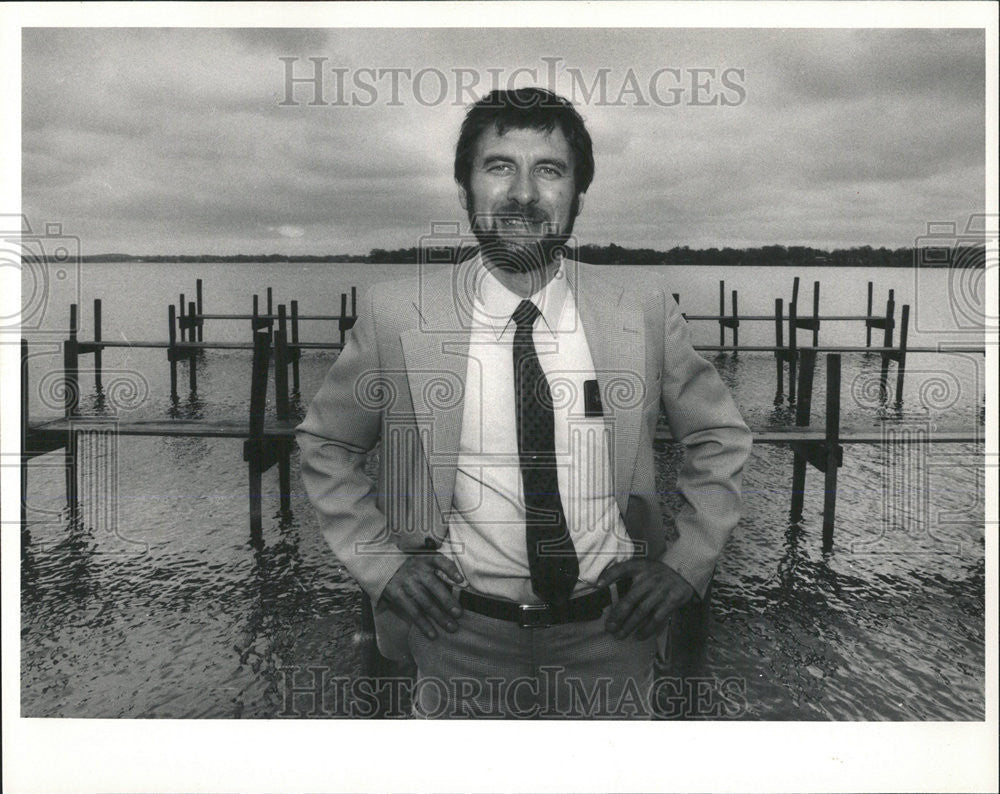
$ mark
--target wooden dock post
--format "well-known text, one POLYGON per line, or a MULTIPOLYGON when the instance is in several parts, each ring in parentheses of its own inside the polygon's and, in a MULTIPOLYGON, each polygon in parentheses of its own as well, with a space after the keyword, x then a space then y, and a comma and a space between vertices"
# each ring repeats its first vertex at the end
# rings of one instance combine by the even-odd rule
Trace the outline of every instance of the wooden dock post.
MULTIPOLYGON (((287 321, 285 304, 280 304, 278 308, 278 329, 274 335, 275 349, 275 360, 274 364, 276 413, 279 420, 288 420, 290 416, 290 407, 288 381, 288 369, 289 359, 287 341, 287 321)), ((279 471, 280 510, 287 515, 291 509, 290 491, 291 485, 290 450, 288 444, 279 444, 277 450, 277 460, 279 471)))
POLYGON ((98 392, 103 390, 102 381, 102 353, 103 347, 99 344, 102 340, 102 303, 101 299, 94 299, 94 342, 93 351, 95 359, 95 386, 98 392))
MULTIPOLYGON (((827 366, 827 387, 825 432, 823 441, 791 441, 790 446, 794 455, 790 517, 793 522, 801 522, 804 499, 806 471, 810 465, 824 473, 824 499, 822 533, 822 550, 827 551, 832 547, 836 508, 837 482, 837 469, 842 465, 843 451, 839 441, 841 374, 841 360, 839 354, 830 354, 826 356, 827 366)), ((801 368, 799 386, 799 400, 796 407, 795 426, 800 427, 809 427, 816 356, 815 348, 803 348, 801 352, 801 368)))
POLYGON ((196 281, 196 304, 197 318, 196 327, 197 341, 202 343, 203 339, 203 281, 199 277, 196 281))
MULTIPOLYGON (((816 352, 810 348, 804 348, 801 352, 801 368, 799 373, 798 396, 796 407, 795 426, 800 427, 807 427, 810 421, 811 403, 814 375, 816 352)), ((796 451, 793 462, 793 477, 791 499, 791 520, 796 523, 802 519, 807 458, 797 450, 793 443, 792 448, 796 451)))
POLYGON ((185 302, 185 293, 180 293, 178 306, 179 308, 179 314, 178 323, 180 334, 180 341, 188 341, 187 335, 186 310, 187 303, 185 302))
POLYGON ((829 353, 826 357, 827 367, 826 418, 825 427, 825 440, 820 451, 824 465, 824 500, 822 534, 822 546, 824 552, 832 550, 836 507, 838 469, 842 464, 842 449, 839 442, 841 374, 841 355, 829 353))
POLYGON ((298 311, 298 301, 292 300, 290 304, 291 336, 292 346, 289 351, 292 365, 293 383, 293 390, 295 394, 300 394, 300 376, 299 372, 300 350, 298 346, 299 342, 298 311))
POLYGON ((171 397, 176 400, 177 398, 177 351, 176 344, 176 312, 175 305, 168 305, 168 344, 167 353, 170 366, 170 375, 171 397))
POLYGON ((819 332, 820 324, 819 315, 820 293, 820 283, 817 279, 814 283, 812 330, 813 330, 813 347, 819 347, 819 332))
POLYGON ((866 328, 866 347, 871 348, 871 333, 873 326, 871 319, 873 307, 873 281, 867 281, 867 301, 865 317, 866 316, 865 324, 866 328))
MULTIPOLYGON (((739 348, 739 323, 738 300, 737 290, 733 289, 732 292, 732 309, 733 313, 732 320, 732 326, 733 344, 734 348, 739 348)), ((733 354, 735 357, 738 351, 734 350, 733 354)))
POLYGON ((281 303, 278 307, 278 328, 274 336, 274 366, 276 411, 279 419, 288 419, 289 413, 288 366, 289 360, 287 344, 287 322, 286 307, 281 303))
POLYGON ((783 300, 778 297, 775 301, 775 344, 776 348, 775 352, 776 366, 776 390, 774 404, 779 405, 782 400, 784 392, 784 369, 785 353, 782 349, 784 344, 783 337, 783 300))
MULTIPOLYGON (((252 308, 251 327, 252 333, 256 333, 257 330, 266 329, 268 333, 269 341, 271 340, 273 322, 270 316, 270 298, 268 301, 268 312, 266 317, 260 316, 259 307, 259 299, 257 294, 252 295, 252 308)), ((270 294, 270 287, 268 289, 270 294)))
POLYGON ((264 426, 270 345, 267 334, 255 331, 252 367, 249 425, 249 437, 244 443, 243 456, 248 465, 249 508, 251 537, 254 542, 260 542, 262 531, 262 475, 266 468, 265 462, 264 426))
POLYGON ((894 317, 895 306, 894 295, 894 290, 889 290, 889 295, 886 306, 886 313, 883 326, 884 327, 883 348, 885 348, 881 354, 880 393, 880 400, 884 403, 887 399, 887 383, 889 363, 891 356, 887 349, 892 347, 893 343, 894 317))
POLYGON ((720 280, 719 285, 719 346, 725 346, 725 288, 725 284, 724 280, 720 280))
POLYGON ((788 331, 789 341, 787 353, 789 370, 788 381, 788 386, 789 394, 788 399, 790 404, 796 403, 796 393, 798 380, 797 375, 798 354, 797 343, 797 309, 794 300, 789 304, 788 311, 788 331))
MULTIPOLYGON (((78 415, 80 391, 79 380, 78 304, 70 304, 70 334, 64 345, 64 412, 66 420, 71 420, 78 415)), ((66 497, 68 510, 72 519, 76 519, 78 512, 78 437, 71 427, 67 433, 64 460, 66 497)))
MULTIPOLYGON (((811 330, 813 334, 813 347, 818 346, 818 334, 820 325, 819 302, 820 282, 814 282, 813 301, 813 312, 811 317, 799 317, 797 311, 799 287, 799 277, 795 277, 793 283, 793 296, 789 308, 789 331, 791 347, 797 347, 797 329, 811 330)), ((794 373, 791 377, 790 389, 794 400, 794 373)))
POLYGON ((69 336, 64 345, 64 374, 65 384, 64 405, 65 415, 68 420, 78 414, 80 392, 79 379, 78 305, 70 304, 70 321, 69 336))
POLYGON ((272 326, 273 302, 272 287, 266 287, 266 304, 269 326, 269 332, 272 326))
MULTIPOLYGON (((196 365, 197 359, 197 348, 186 350, 188 362, 189 374, 189 388, 192 393, 197 393, 197 369, 196 365)), ((189 337, 189 341, 193 341, 195 337, 195 328, 193 324, 195 317, 196 305, 194 301, 188 303, 188 319, 190 324, 189 337)))
POLYGON ((902 306, 899 342, 899 347, 897 355, 897 366, 898 364, 896 395, 896 400, 897 404, 902 404, 903 398, 903 390, 905 373, 908 330, 909 314, 910 307, 907 303, 902 306))
MULTIPOLYGON (((719 343, 720 347, 725 347, 725 329, 728 328, 732 329, 733 335, 733 346, 738 348, 738 329, 739 325, 738 310, 738 299, 736 290, 732 290, 733 312, 731 316, 726 316, 725 303, 725 284, 724 280, 720 280, 719 287, 719 313, 718 317, 719 329, 719 343)), ((736 355, 735 349, 733 354, 736 355)))
POLYGON ((899 348, 889 355, 897 361, 897 372, 896 393, 895 402, 896 406, 901 406, 903 402, 903 391, 905 375, 908 329, 910 305, 904 304, 901 310, 899 342, 899 348))
POLYGON ((342 346, 345 342, 345 337, 346 331, 354 324, 348 325, 347 306, 347 297, 346 293, 341 293, 340 315, 338 324, 339 330, 339 341, 342 346))
POLYGON ((351 290, 351 316, 355 318, 357 317, 357 287, 352 285, 351 290))

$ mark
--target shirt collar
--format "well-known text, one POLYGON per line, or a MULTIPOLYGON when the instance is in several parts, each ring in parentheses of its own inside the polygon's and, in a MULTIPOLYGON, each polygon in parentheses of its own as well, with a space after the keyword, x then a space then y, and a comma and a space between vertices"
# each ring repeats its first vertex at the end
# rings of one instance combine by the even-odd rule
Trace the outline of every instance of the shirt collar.
MULTIPOLYGON (((507 289, 490 271, 479 257, 475 286, 476 303, 486 324, 493 330, 497 341, 501 340, 508 328, 513 326, 512 314, 523 298, 507 289)), ((568 286, 565 273, 565 261, 563 261, 556 272, 547 284, 528 298, 540 309, 543 324, 553 336, 557 333, 558 324, 568 291, 568 286)))

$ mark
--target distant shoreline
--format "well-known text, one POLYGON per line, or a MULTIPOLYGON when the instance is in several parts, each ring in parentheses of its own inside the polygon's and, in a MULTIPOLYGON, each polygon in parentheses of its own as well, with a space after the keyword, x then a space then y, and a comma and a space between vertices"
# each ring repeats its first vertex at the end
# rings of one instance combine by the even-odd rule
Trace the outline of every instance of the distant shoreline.
MULTIPOLYGON (((984 268, 986 259, 985 244, 948 238, 940 241, 930 240, 918 247, 890 249, 865 246, 828 251, 801 246, 768 246, 744 249, 722 248, 697 249, 675 247, 667 251, 625 248, 614 244, 603 246, 586 245, 578 247, 572 255, 581 261, 596 265, 663 266, 714 266, 734 268, 759 266, 788 267, 953 268, 984 268)), ((389 265, 446 264, 467 258, 475 252, 474 246, 437 246, 432 248, 374 249, 367 254, 308 255, 257 254, 139 255, 112 253, 80 256, 80 261, 86 263, 128 264, 150 262, 160 263, 249 264, 372 264, 389 265)))
MULTIPOLYGON (((392 265, 403 267, 414 267, 420 264, 411 262, 380 262, 374 263, 364 259, 331 260, 321 259, 300 259, 292 258, 276 260, 263 258, 253 258, 239 259, 222 257, 209 259, 191 258, 176 258, 138 257, 127 259, 111 259, 98 256, 82 256, 79 261, 89 264, 128 264, 145 263, 168 264, 329 264, 369 264, 392 265)), ((610 267, 621 266, 676 267, 697 266, 738 268, 743 267, 835 267, 860 267, 906 269, 917 267, 924 269, 944 269, 954 266, 950 264, 882 264, 856 263, 839 265, 827 262, 816 262, 802 263, 790 262, 733 264, 725 263, 683 262, 637 263, 629 262, 607 263, 596 263, 581 258, 585 263, 610 267)), ((962 266, 981 268, 985 266, 983 262, 974 262, 962 266)), ((443 263, 426 263, 435 266, 443 263)))

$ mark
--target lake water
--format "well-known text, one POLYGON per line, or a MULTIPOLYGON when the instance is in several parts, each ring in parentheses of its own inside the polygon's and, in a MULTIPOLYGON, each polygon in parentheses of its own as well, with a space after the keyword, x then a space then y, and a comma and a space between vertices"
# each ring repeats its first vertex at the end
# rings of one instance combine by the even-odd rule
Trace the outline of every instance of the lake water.
MULTIPOLYGON (((249 542, 245 469, 239 440, 129 438, 84 449, 83 522, 66 522, 60 452, 35 458, 29 466, 29 535, 22 554, 22 716, 111 717, 282 717, 290 672, 320 666, 330 675, 356 676, 361 666, 358 589, 323 544, 310 506, 295 476, 291 516, 279 516, 276 471, 266 473, 263 545, 249 542)), ((791 455, 787 448, 757 445, 745 475, 746 517, 731 539, 717 573, 701 675, 737 681, 742 706, 729 716, 748 719, 980 720, 984 718, 984 538, 982 445, 847 446, 839 481, 835 547, 821 552, 822 475, 809 471, 803 521, 789 522, 791 455)), ((408 266, 172 264, 85 264, 77 280, 83 307, 80 338, 91 338, 91 300, 102 298, 104 339, 165 340, 167 307, 182 291, 193 300, 195 279, 203 277, 206 313, 248 313, 252 294, 273 286, 276 303, 297 298, 301 314, 337 314, 341 292, 412 272, 408 266)), ((878 355, 844 354, 842 425, 855 429, 982 431, 985 387, 981 354, 910 354, 902 405, 880 404, 877 394, 878 355)), ((910 345, 981 344, 982 286, 973 272, 810 268, 802 272, 800 306, 811 306, 813 279, 822 282, 822 314, 864 314, 867 280, 875 281, 875 313, 883 309, 888 288, 912 307, 910 345)), ((165 350, 105 350, 105 388, 124 418, 238 418, 247 415, 250 353, 212 349, 199 360, 198 395, 186 393, 186 364, 179 365, 180 400, 171 402, 165 350)), ((711 357, 754 428, 792 425, 795 411, 784 401, 776 406, 774 357, 745 352, 711 357)), ((58 407, 59 342, 75 291, 72 277, 50 291, 31 341, 32 416, 53 415, 58 407)), ((773 314, 775 297, 790 299, 794 271, 785 267, 725 271, 726 291, 738 289, 740 314, 773 314)), ((686 313, 717 314, 720 269, 674 267, 669 272, 686 313)), ((329 351, 306 351, 302 358, 302 394, 294 408, 304 411, 333 357, 329 351)), ((862 323, 823 323, 822 344, 864 345, 862 323)), ((664 443, 656 448, 665 506, 671 508, 677 448, 664 443)), ((249 341, 249 323, 206 321, 206 341, 249 341)), ((742 344, 773 344, 773 322, 743 323, 742 344)), ((302 323, 302 341, 336 340, 333 323, 302 323)), ((813 423, 823 422, 825 369, 819 357, 813 423)), ((696 343, 717 344, 718 325, 692 321, 696 343)), ((82 375, 84 411, 95 404, 92 377, 82 375)))

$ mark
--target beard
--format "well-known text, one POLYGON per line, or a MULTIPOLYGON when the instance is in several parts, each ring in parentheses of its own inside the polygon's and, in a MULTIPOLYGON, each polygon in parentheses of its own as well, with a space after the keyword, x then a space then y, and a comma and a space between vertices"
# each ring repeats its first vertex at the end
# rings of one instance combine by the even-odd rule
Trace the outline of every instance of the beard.
POLYGON ((513 273, 542 274, 556 258, 565 255, 578 209, 578 200, 574 198, 565 228, 560 230, 548 215, 542 209, 510 205, 497 212, 483 215, 469 212, 471 228, 479 243, 481 254, 495 267, 513 273))

